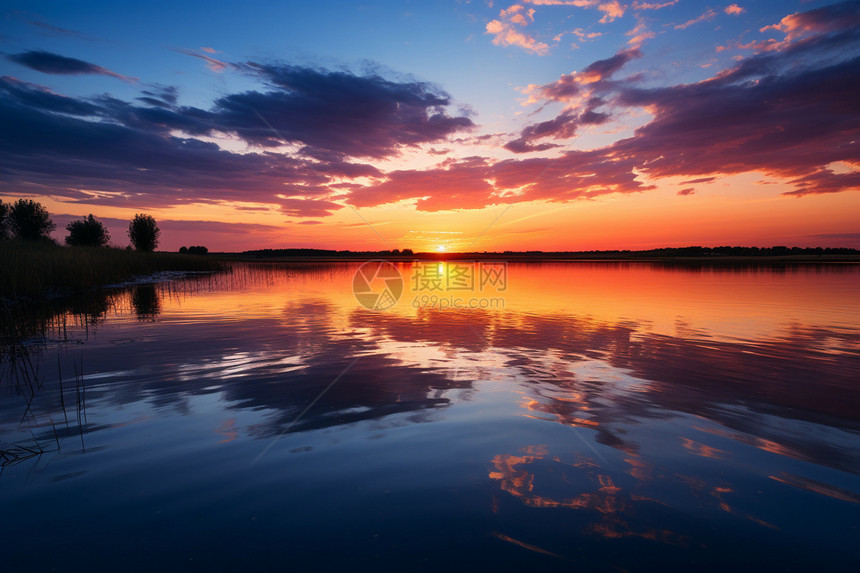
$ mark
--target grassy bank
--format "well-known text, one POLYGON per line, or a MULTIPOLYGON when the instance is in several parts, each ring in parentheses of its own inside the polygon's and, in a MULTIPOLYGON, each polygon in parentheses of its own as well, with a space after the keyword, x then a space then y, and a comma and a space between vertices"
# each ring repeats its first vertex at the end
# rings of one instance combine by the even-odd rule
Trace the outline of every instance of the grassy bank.
POLYGON ((147 275, 165 271, 214 271, 222 269, 224 264, 205 256, 184 255, 173 253, 146 253, 113 248, 63 247, 47 242, 1 241, 0 246, 0 298, 8 300, 27 299, 40 299, 87 290, 131 279, 136 276, 147 275))

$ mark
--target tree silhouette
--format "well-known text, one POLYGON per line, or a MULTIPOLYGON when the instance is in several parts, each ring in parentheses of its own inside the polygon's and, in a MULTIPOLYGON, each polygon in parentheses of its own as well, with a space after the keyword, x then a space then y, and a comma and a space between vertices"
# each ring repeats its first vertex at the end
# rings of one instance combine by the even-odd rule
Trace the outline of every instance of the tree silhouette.
POLYGON ((50 239, 49 234, 56 228, 47 211, 40 203, 27 199, 18 199, 9 210, 8 217, 9 225, 14 236, 21 239, 28 240, 50 239))
POLYGON ((143 214, 136 214, 129 224, 128 233, 129 238, 136 250, 148 252, 152 251, 157 247, 159 242, 160 230, 155 220, 151 215, 143 214))
POLYGON ((9 227, 8 218, 9 206, 1 201, 0 202, 0 240, 8 239, 9 235, 9 227))
POLYGON ((97 220, 91 214, 82 220, 71 221, 66 227, 70 234, 65 238, 65 242, 69 245, 74 246, 88 246, 99 247, 104 246, 109 242, 110 238, 109 234, 101 222, 97 220))

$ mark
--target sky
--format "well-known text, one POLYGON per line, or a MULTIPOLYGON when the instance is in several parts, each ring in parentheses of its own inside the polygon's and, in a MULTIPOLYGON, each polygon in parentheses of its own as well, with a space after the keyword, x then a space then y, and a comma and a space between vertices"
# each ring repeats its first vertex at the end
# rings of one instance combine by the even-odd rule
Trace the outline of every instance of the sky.
POLYGON ((0 201, 33 198, 49 208, 62 241, 67 222, 91 213, 107 224, 114 245, 127 245, 126 223, 137 213, 153 214, 162 229, 162 251, 203 244, 213 251, 303 247, 358 250, 473 251, 635 249, 677 246, 860 246, 860 1, 703 2, 688 0, 562 0, 395 2, 14 2, 0 8, 0 201))

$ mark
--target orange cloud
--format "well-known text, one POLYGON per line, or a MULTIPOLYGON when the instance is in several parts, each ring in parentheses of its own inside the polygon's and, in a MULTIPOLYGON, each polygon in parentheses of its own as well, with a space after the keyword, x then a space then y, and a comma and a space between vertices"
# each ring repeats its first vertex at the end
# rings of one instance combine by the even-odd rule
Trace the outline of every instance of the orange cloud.
POLYGON ((486 33, 493 35, 493 44, 503 46, 517 46, 529 52, 539 55, 544 55, 548 54, 550 46, 519 30, 517 26, 523 27, 534 21, 534 9, 527 10, 521 5, 515 4, 506 9, 500 11, 499 19, 491 20, 486 27, 486 33))
POLYGON ((611 1, 599 4, 597 8, 605 14, 601 19, 599 23, 608 23, 614 21, 615 19, 623 16, 626 8, 617 1, 619 0, 611 0, 611 1))

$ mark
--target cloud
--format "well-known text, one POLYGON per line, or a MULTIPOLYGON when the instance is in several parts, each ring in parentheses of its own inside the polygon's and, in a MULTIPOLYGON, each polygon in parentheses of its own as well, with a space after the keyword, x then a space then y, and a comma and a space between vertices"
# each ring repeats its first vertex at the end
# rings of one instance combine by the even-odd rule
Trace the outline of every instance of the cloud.
POLYGON ((527 91, 530 95, 529 102, 540 101, 559 102, 567 104, 565 111, 555 118, 528 126, 521 131, 520 137, 507 143, 504 147, 510 151, 517 153, 540 151, 558 147, 555 143, 546 143, 536 144, 535 141, 545 138, 568 139, 574 137, 580 125, 600 125, 610 120, 610 114, 598 110, 606 101, 595 95, 607 89, 609 79, 631 60, 641 57, 641 52, 636 47, 620 51, 611 57, 593 62, 581 71, 563 75, 560 79, 540 86, 528 86, 527 91))
POLYGON ((614 73, 620 70, 625 64, 634 59, 641 57, 641 52, 637 49, 633 48, 620 51, 611 57, 601 60, 596 61, 586 67, 581 75, 587 78, 586 83, 591 83, 611 77, 614 73))
POLYGON ((630 7, 634 10, 656 10, 665 8, 673 6, 678 3, 679 0, 671 0, 666 2, 657 2, 651 3, 634 1, 630 7))
POLYGON ((517 153, 540 151, 560 147, 554 143, 535 144, 534 142, 541 139, 551 137, 557 139, 569 139, 575 136, 579 127, 583 125, 599 125, 607 122, 610 118, 609 114, 595 111, 595 107, 603 102, 599 100, 594 105, 587 107, 582 113, 576 113, 572 111, 567 111, 553 119, 530 125, 523 129, 519 138, 507 143, 504 147, 510 151, 517 153))
POLYGON ((809 237, 814 238, 828 239, 832 238, 839 239, 849 239, 856 240, 860 241, 860 232, 855 232, 853 233, 834 233, 820 234, 808 235, 809 237))
POLYGON ((761 28, 761 32, 772 30, 783 32, 789 41, 810 35, 817 35, 828 34, 832 32, 846 30, 860 26, 860 3, 855 0, 850 0, 845 2, 838 3, 801 13, 796 13, 783 17, 779 23, 761 28))
POLYGON ((517 46, 529 52, 539 55, 545 55, 549 53, 549 45, 539 41, 519 29, 534 21, 534 9, 526 10, 522 5, 516 4, 500 11, 499 18, 489 21, 486 26, 486 33, 493 35, 492 43, 501 46, 517 46))
POLYGON ((618 2, 618 0, 609 0, 611 1, 603 2, 598 4, 598 9, 604 13, 604 16, 600 19, 600 23, 609 23, 623 16, 625 12, 625 7, 618 2))
POLYGON ((343 206, 334 202, 325 200, 302 198, 284 198, 279 200, 281 211, 288 215, 298 217, 324 217, 332 214, 332 212, 342 208, 343 206))
POLYGON ((598 60, 589 65, 580 72, 574 72, 562 75, 558 80, 541 85, 530 85, 523 91, 531 96, 526 103, 532 103, 542 100, 567 103, 572 103, 582 100, 585 93, 586 100, 596 89, 600 89, 605 85, 605 81, 609 79, 627 63, 632 60, 641 57, 641 53, 636 47, 620 51, 608 59, 598 60))
POLYGON ((695 193, 695 188, 686 188, 677 192, 677 195, 682 196, 686 196, 691 195, 695 193))
POLYGON ((176 52, 200 59, 206 62, 206 67, 216 73, 221 73, 230 68, 235 68, 235 65, 218 59, 206 54, 213 54, 217 51, 211 48, 203 47, 200 50, 207 53, 200 53, 192 50, 178 49, 174 49, 176 52))
POLYGON ((7 59, 29 68, 46 74, 69 75, 79 75, 90 74, 110 76, 128 82, 136 82, 138 78, 133 78, 119 74, 100 66, 81 60, 43 51, 28 51, 22 53, 6 55, 7 59))
POLYGON ((860 162, 855 162, 854 166, 858 171, 846 173, 836 173, 827 168, 822 168, 798 178, 791 180, 790 184, 794 185, 795 189, 784 194, 798 197, 813 194, 835 193, 848 190, 860 190, 860 162))
POLYGON ((649 29, 645 19, 637 17, 637 25, 625 34, 632 37, 627 44, 634 48, 639 48, 646 40, 654 38, 655 34, 649 29))
POLYGON ((729 15, 739 15, 747 11, 742 7, 737 4, 732 4, 724 8, 724 12, 729 15))
POLYGON ((178 105, 175 90, 149 87, 134 104, 111 97, 71 98, 9 77, 0 79, 0 180, 6 193, 39 194, 77 203, 141 207, 224 202, 267 205, 291 216, 321 218, 347 203, 365 207, 407 200, 423 211, 473 208, 537 200, 559 202, 588 199, 611 193, 637 193, 653 189, 655 180, 679 176, 691 187, 725 175, 756 171, 788 182, 796 196, 860 189, 860 82, 860 29, 852 15, 858 11, 856 1, 782 18, 776 29, 787 37, 703 81, 678 85, 640 84, 635 77, 617 78, 624 66, 642 54, 638 49, 623 50, 549 83, 526 87, 530 103, 561 103, 563 108, 553 117, 526 126, 506 148, 516 152, 554 149, 554 157, 517 156, 504 160, 476 157, 445 161, 430 170, 402 169, 385 173, 367 162, 439 142, 504 144, 499 134, 464 139, 455 137, 475 126, 468 117, 448 114, 452 98, 435 86, 417 81, 277 64, 237 63, 236 69, 264 87, 222 96, 206 109, 178 105), (566 150, 563 146, 582 125, 608 122, 610 112, 648 112, 650 119, 626 138, 593 150, 566 150), (249 147, 240 154, 199 138, 225 135, 249 147))
POLYGON ((417 206, 420 211, 435 211, 459 208, 468 209, 475 209, 483 207, 493 202, 490 198, 494 187, 488 182, 491 175, 488 161, 480 158, 469 158, 459 161, 445 161, 440 168, 429 170, 401 170, 388 173, 385 181, 356 190, 349 196, 349 202, 358 207, 369 206, 411 199, 418 199, 417 206))
POLYGON ((513 159, 493 163, 481 158, 471 158, 458 162, 448 162, 439 168, 421 171, 417 170, 390 173, 387 181, 371 185, 353 192, 348 201, 357 206, 371 206, 417 198, 416 209, 424 211, 482 208, 489 205, 538 200, 561 202, 591 198, 610 193, 631 193, 653 189, 654 186, 639 181, 634 170, 636 162, 629 158, 612 157, 604 150, 589 151, 569 151, 556 158, 513 159))
POLYGON ((546 6, 550 5, 557 6, 573 6, 583 8, 596 8, 605 14, 600 21, 602 23, 608 23, 613 21, 617 18, 622 17, 627 8, 617 0, 523 0, 524 3, 541 6, 546 6))
POLYGON ((65 35, 78 36, 81 34, 74 30, 66 29, 52 25, 46 22, 39 20, 35 19, 31 19, 27 21, 32 25, 36 26, 48 31, 54 35, 65 35))
POLYGON ((242 64, 245 71, 266 84, 267 90, 224 95, 208 109, 177 105, 176 89, 151 86, 134 104, 105 95, 92 98, 74 98, 57 94, 47 88, 7 77, 0 78, 0 179, 6 193, 49 194, 66 201, 132 207, 168 206, 202 202, 245 202, 270 204, 293 216, 322 217, 342 206, 330 198, 339 185, 356 178, 380 178, 383 174, 375 167, 355 159, 364 157, 381 158, 397 155, 403 148, 441 141, 474 125, 467 117, 447 115, 445 109, 451 102, 450 96, 431 85, 412 80, 398 81, 380 77, 291 66, 242 64), (236 154, 197 137, 217 137, 226 133, 250 147, 236 154), (295 151, 285 154, 283 145, 290 144, 295 151))
POLYGON ((696 18, 690 20, 682 24, 677 25, 674 27, 676 30, 681 29, 686 29, 691 26, 704 21, 709 21, 713 19, 717 14, 715 10, 709 8, 708 10, 696 18))
MULTIPOLYGON (((562 102, 566 107, 554 118, 529 125, 506 148, 515 152, 562 149, 560 141, 570 137, 584 120, 583 113, 606 103, 620 109, 646 109, 653 118, 627 138, 591 151, 566 151, 557 157, 517 158, 496 162, 474 159, 465 164, 451 163, 429 171, 399 172, 396 177, 353 191, 351 198, 366 206, 416 198, 418 209, 464 209, 496 204, 541 200, 559 202, 591 198, 610 193, 633 193, 653 189, 652 181, 667 177, 685 177, 688 185, 714 181, 718 176, 756 171, 783 179, 795 188, 787 193, 795 196, 860 190, 860 84, 855 79, 860 76, 860 31, 841 7, 802 15, 791 22, 815 22, 814 30, 782 45, 779 50, 763 51, 712 77, 696 83, 643 88, 633 80, 608 80, 637 53, 620 53, 544 85, 527 87, 531 103, 562 102), (837 162, 843 163, 838 172, 828 167, 837 162), (447 182, 434 188, 435 179, 447 182)), ((692 194, 691 186, 681 193, 692 194)))

